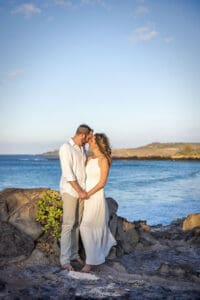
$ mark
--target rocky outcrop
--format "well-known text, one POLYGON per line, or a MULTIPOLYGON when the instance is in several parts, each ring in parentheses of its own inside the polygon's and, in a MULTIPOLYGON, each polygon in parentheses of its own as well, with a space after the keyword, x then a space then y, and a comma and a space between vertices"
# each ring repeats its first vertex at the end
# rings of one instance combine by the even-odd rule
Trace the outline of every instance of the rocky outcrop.
POLYGON ((117 241, 117 246, 113 248, 105 264, 96 267, 91 274, 84 274, 79 272, 81 266, 74 262, 73 264, 78 272, 69 272, 60 268, 59 263, 59 256, 60 250, 58 242, 43 231, 39 224, 35 222, 35 214, 37 210, 37 201, 45 189, 8 189, 0 192, 0 298, 7 299, 110 299, 199 299, 200 291, 200 270, 199 266, 200 254, 200 234, 197 216, 190 216, 184 220, 178 220, 167 226, 157 226, 151 227, 144 221, 130 222, 121 217, 117 216, 118 205, 114 199, 107 198, 109 210, 110 228, 117 241), (187 219, 192 223, 192 227, 184 227, 187 219))
MULTIPOLYGON (((0 259, 0 265, 5 276, 0 277, 2 281, 2 288, 6 295, 9 291, 10 281, 4 278, 12 278, 12 288, 14 280, 15 284, 14 293, 21 298, 35 295, 35 288, 34 284, 38 283, 39 271, 40 277, 44 277, 43 272, 45 268, 45 277, 49 276, 59 283, 56 290, 59 295, 58 289, 64 293, 68 292, 77 280, 83 282, 83 286, 91 280, 85 277, 87 275, 78 273, 69 275, 66 271, 60 272, 59 259, 60 250, 58 242, 46 233, 43 233, 41 226, 35 221, 35 217, 37 210, 37 202, 41 195, 46 189, 8 189, 0 192, 1 230, 2 234, 1 238, 0 259), (63 285, 67 278, 68 284, 68 288, 63 290, 63 285), (31 272, 30 280, 27 280, 27 273, 31 272), (20 282, 16 281, 16 277, 24 278, 20 282), (20 290, 22 283, 25 289, 20 290), (33 271, 29 271, 35 268, 37 275, 33 271), (52 269, 55 276, 51 273, 52 269), (25 286, 33 286, 30 288, 25 286)), ((141 232, 145 222, 137 222, 137 224, 132 223, 123 218, 117 216, 118 203, 112 198, 107 198, 107 202, 109 209, 110 228, 118 243, 112 250, 109 257, 109 264, 113 260, 125 254, 131 253, 137 245, 139 238, 139 227, 141 232)), ((101 279, 102 275, 100 277, 96 277, 98 282, 95 292, 95 296, 110 294, 118 296, 125 295, 124 291, 116 290, 117 285, 111 283, 101 279)), ((40 295, 51 294, 52 290, 46 291, 47 280, 40 280, 40 295)), ((120 268, 124 270, 121 264, 114 264, 117 272, 120 268)), ((89 292, 92 295, 94 291, 88 291, 84 287, 86 299, 89 292)), ((76 291, 76 295, 79 293, 82 288, 81 285, 76 291)), ((80 265, 75 265, 75 267, 80 270, 80 265)), ((148 225, 144 230, 149 229, 148 225)), ((112 268, 110 265, 109 272, 112 268)))
MULTIPOLYGON (((51 263, 59 264, 59 245, 54 239, 47 234, 44 234, 41 226, 35 220, 37 209, 37 202, 41 197, 42 192, 46 191, 48 189, 6 189, 0 193, 0 204, 1 220, 7 223, 20 232, 30 238, 35 243, 35 248, 42 252, 50 264, 51 263)), ((110 220, 110 228, 118 243, 118 245, 115 250, 115 255, 121 255, 129 253, 133 251, 139 239, 138 232, 135 227, 134 223, 129 222, 125 219, 117 216, 118 203, 112 198, 107 198, 107 203, 109 208, 110 220)), ((42 265, 45 259, 41 257, 42 265)), ((141 222, 141 230, 144 223, 145 222, 141 222)), ((9 246, 7 251, 9 252, 10 247, 9 246)), ((6 243, 5 239, 4 243, 6 243)), ((30 258, 29 263, 30 265, 30 258)))
POLYGON ((0 265, 6 264, 10 262, 11 263, 19 261, 24 260, 30 256, 34 248, 34 242, 32 238, 24 233, 19 231, 16 227, 9 223, 4 221, 0 221, 0 228, 1 232, 0 237, 0 265))
POLYGON ((37 209, 37 202, 40 197, 41 193, 48 189, 6 189, 0 193, 0 219, 6 221, 7 221, 13 225, 22 232, 23 232, 30 236, 35 240, 42 234, 42 229, 40 225, 35 221, 35 216, 37 209))
POLYGON ((191 230, 194 228, 199 227, 200 230, 200 214, 196 213, 197 214, 192 214, 188 215, 186 219, 184 220, 183 225, 182 227, 184 231, 191 230))

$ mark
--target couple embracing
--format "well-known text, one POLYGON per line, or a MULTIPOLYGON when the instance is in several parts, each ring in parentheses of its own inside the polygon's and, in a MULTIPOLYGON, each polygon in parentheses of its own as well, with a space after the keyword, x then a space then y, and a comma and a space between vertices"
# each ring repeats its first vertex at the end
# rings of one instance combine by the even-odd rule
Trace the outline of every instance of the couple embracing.
POLYGON ((59 155, 62 173, 60 183, 60 188, 63 204, 63 219, 61 235, 61 246, 60 261, 62 268, 69 270, 73 270, 71 263, 73 259, 84 265, 81 272, 90 272, 93 266, 104 263, 107 256, 112 246, 116 245, 116 242, 108 227, 108 209, 104 194, 104 189, 108 176, 111 160, 111 151, 108 139, 105 134, 98 133, 94 134, 92 129, 87 124, 83 124, 78 127, 74 136, 60 147, 59 155), (79 255, 79 233, 80 233, 86 256, 86 262, 84 263, 79 255), (89 145, 89 149, 92 154, 88 158, 84 147, 87 142, 89 145))

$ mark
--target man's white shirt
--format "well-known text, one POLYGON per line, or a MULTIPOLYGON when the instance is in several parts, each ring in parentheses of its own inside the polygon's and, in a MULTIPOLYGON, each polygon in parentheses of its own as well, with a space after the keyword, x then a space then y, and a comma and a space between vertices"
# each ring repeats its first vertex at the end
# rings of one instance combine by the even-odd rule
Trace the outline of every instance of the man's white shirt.
POLYGON ((73 140, 74 139, 71 139, 65 143, 60 147, 59 151, 59 155, 61 167, 61 173, 62 171, 60 182, 60 190, 61 196, 63 193, 67 193, 75 197, 78 197, 78 194, 68 181, 77 181, 80 186, 84 191, 85 189, 85 184, 86 178, 85 167, 86 157, 85 150, 83 147, 79 147, 73 140))

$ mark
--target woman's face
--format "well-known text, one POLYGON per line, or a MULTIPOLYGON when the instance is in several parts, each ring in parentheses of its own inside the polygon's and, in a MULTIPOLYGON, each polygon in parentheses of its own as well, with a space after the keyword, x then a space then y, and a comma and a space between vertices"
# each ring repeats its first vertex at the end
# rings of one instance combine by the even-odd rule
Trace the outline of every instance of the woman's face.
POLYGON ((93 150, 96 146, 97 148, 96 139, 95 135, 94 134, 91 139, 88 141, 90 151, 91 150, 93 150))

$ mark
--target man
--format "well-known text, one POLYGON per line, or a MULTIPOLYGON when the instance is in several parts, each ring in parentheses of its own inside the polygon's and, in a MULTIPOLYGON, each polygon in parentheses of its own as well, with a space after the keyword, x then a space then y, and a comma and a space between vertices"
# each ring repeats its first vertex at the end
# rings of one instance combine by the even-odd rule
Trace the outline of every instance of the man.
POLYGON ((83 211, 83 207, 84 201, 87 197, 87 193, 85 190, 85 184, 86 178, 85 169, 86 155, 85 151, 84 146, 89 140, 93 135, 93 131, 87 124, 83 124, 78 127, 74 136, 60 147, 59 154, 60 161, 62 174, 61 173, 60 188, 60 192, 62 197, 63 205, 63 219, 61 235, 61 248, 60 261, 62 268, 69 270, 74 270, 70 262, 71 260, 75 260, 79 262, 79 263, 83 263, 78 253, 79 247, 78 243, 79 239, 79 228, 83 211))

